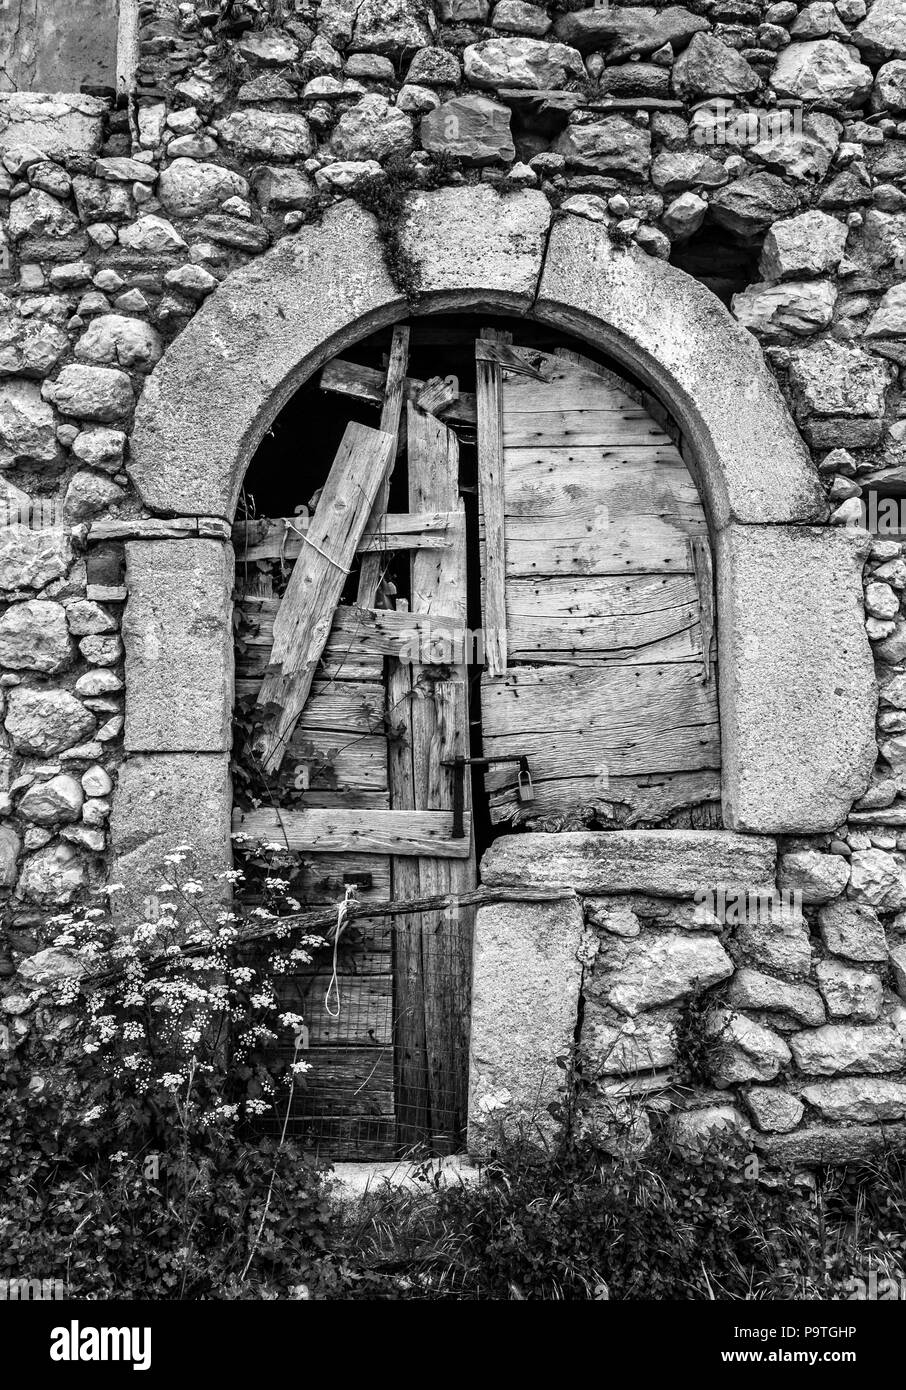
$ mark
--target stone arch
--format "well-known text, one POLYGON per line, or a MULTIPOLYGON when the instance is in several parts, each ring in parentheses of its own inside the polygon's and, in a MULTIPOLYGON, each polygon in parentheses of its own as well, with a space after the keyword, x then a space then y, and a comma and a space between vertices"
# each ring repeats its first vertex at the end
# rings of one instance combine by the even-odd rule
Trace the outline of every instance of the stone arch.
MULTIPOLYGON (((520 313, 556 324, 608 351, 649 384, 671 411, 689 441, 714 532, 733 521, 756 524, 823 522, 828 514, 820 483, 757 344, 705 287, 684 273, 631 247, 615 247, 603 226, 574 216, 555 218, 545 197, 536 191, 502 196, 482 186, 412 195, 403 234, 404 246, 421 266, 421 313, 480 308, 520 313)), ((138 406, 131 448, 130 475, 148 507, 163 514, 232 517, 244 471, 261 437, 294 391, 329 358, 353 341, 409 311, 387 271, 374 221, 348 200, 229 277, 200 310, 152 373, 138 406)))
MULTIPOLYGON (((553 214, 543 194, 533 191, 501 196, 488 186, 452 188, 411 195, 401 235, 421 269, 420 313, 460 310, 520 312, 569 330, 623 362, 656 393, 679 423, 709 518, 717 568, 723 815, 728 828, 762 834, 807 833, 834 829, 866 788, 876 756, 874 671, 864 627, 860 576, 867 536, 827 526, 827 507, 818 477, 756 342, 698 281, 633 247, 616 247, 601 224, 553 214)), ((148 380, 135 417, 129 473, 147 507, 161 516, 198 518, 199 537, 232 520, 244 472, 262 436, 291 395, 323 363, 361 337, 410 313, 406 301, 388 275, 374 221, 347 201, 228 277, 173 344, 148 380)), ((141 783, 157 775, 160 814, 171 796, 177 821, 185 826, 185 757, 204 757, 220 835, 230 816, 226 760, 231 699, 228 609, 229 577, 222 540, 134 542, 130 560, 127 617, 127 759, 113 833, 127 840, 131 813, 142 815, 141 783), (197 577, 192 589, 210 650, 191 650, 187 680, 174 680, 172 652, 186 648, 186 565, 197 577), (152 653, 140 634, 150 614, 156 626, 152 653)))

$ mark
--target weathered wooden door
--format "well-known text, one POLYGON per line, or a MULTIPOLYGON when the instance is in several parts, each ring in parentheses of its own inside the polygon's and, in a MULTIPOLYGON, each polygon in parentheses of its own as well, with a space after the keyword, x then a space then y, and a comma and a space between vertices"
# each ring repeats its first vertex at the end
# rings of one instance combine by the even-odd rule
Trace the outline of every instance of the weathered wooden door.
POLYGON ((482 510, 482 566, 487 658, 481 697, 484 752, 490 759, 526 755, 535 797, 528 805, 520 801, 514 764, 491 764, 485 781, 494 823, 539 815, 567 825, 593 807, 600 822, 628 825, 663 820, 681 808, 706 807, 718 800, 720 758, 710 552, 705 515, 692 478, 673 440, 651 415, 652 402, 598 365, 572 352, 545 353, 515 347, 493 334, 477 343, 478 462, 482 510))
MULTIPOLYGON (((469 717, 467 672, 462 658, 466 620, 466 541, 456 436, 439 419, 407 400, 405 330, 397 330, 386 382, 380 432, 350 426, 313 516, 246 524, 239 539, 239 559, 277 556, 296 563, 283 599, 245 593, 240 604, 254 625, 240 657, 240 693, 256 694, 263 708, 263 731, 257 742, 263 764, 296 787, 303 768, 304 792, 299 806, 238 812, 235 826, 258 840, 283 842, 311 865, 309 902, 339 901, 353 886, 358 896, 402 899, 469 890, 477 883, 468 791, 469 717), (395 550, 409 552, 409 600, 392 608, 374 606, 383 563, 395 550), (388 479, 402 424, 406 443, 410 513, 387 515, 388 479), (356 603, 335 605, 355 551, 360 555, 356 603), (453 816, 459 787, 463 794, 463 815, 453 816)), ((312 1068, 300 1097, 301 1128, 327 1153, 385 1156, 425 1142, 439 1152, 459 1148, 465 1123, 472 913, 454 910, 399 918, 351 933, 339 958, 339 1009, 328 996, 331 968, 317 964, 292 981, 308 1025, 312 1068)))

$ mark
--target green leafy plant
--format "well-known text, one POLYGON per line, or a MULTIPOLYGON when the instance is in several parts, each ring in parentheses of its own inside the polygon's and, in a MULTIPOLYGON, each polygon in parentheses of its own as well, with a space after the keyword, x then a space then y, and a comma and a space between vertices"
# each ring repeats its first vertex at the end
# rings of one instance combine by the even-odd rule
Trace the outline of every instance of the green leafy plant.
POLYGON ((412 307, 416 307, 420 293, 420 275, 418 262, 404 245, 402 233, 407 195, 414 190, 437 188, 447 184, 459 171, 458 162, 445 154, 431 156, 430 163, 416 166, 400 155, 392 156, 386 161, 381 172, 361 180, 354 186, 353 195, 360 204, 375 217, 386 266, 394 283, 412 307))
MULTIPOLYGON (((293 857, 276 845, 265 854, 265 872, 257 881, 259 903, 243 915, 211 901, 184 848, 167 855, 154 891, 139 898, 108 884, 111 907, 79 906, 46 924, 51 938, 33 974, 40 988, 20 1015, 31 1020, 27 1052, 24 1040, 4 1057, 5 1085, 0 1096, 0 1180, 6 1197, 0 1221, 0 1266, 13 1278, 24 1270, 62 1279, 73 1296, 206 1297, 257 1281, 264 1289, 322 1248, 326 1214, 319 1173, 287 1140, 287 1117, 310 1064, 301 1055, 303 1018, 280 1007, 276 980, 325 944, 321 936, 290 935, 282 919, 299 908, 283 870, 293 857), (289 1062, 275 1062, 275 1044, 287 1032, 295 1040, 289 1062), (251 960, 242 947, 250 932, 270 943, 251 960), (279 1138, 265 1136, 258 1122, 272 1116, 279 1138)), ((239 885, 246 875, 238 868, 221 876, 239 885)))

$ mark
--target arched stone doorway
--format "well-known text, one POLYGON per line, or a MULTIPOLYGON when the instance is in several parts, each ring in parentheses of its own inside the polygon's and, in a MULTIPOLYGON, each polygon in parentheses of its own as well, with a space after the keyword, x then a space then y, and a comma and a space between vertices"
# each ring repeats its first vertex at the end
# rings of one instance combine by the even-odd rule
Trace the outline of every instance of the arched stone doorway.
MULTIPOLYGON (((757 885, 770 876, 774 844, 746 837, 833 829, 866 786, 875 757, 873 675, 861 613, 862 541, 843 531, 826 529, 826 504, 811 464, 755 342, 698 283, 662 263, 611 242, 602 228, 577 217, 552 220, 547 200, 531 192, 502 198, 486 188, 414 195, 403 237, 421 267, 419 315, 459 309, 517 314, 566 329, 628 367, 666 407, 680 428, 680 446, 704 501, 716 563, 721 713, 723 831, 655 848, 671 859, 701 855, 700 874, 711 864, 715 882, 727 882, 749 862, 757 885)), ((130 473, 150 511, 179 521, 193 539, 132 542, 128 558, 126 760, 114 805, 113 840, 133 879, 157 860, 166 837, 197 845, 212 875, 229 863, 230 794, 227 767, 232 689, 228 616, 231 570, 226 542, 245 468, 263 434, 298 386, 331 357, 369 332, 405 317, 408 307, 388 276, 374 224, 348 203, 228 278, 194 319, 149 379, 136 419, 130 473), (164 828, 155 842, 137 844, 132 831, 150 810, 164 828), (190 649, 185 641, 188 592, 196 620, 190 649), (184 679, 173 683, 174 655, 182 653, 184 679), (147 613, 154 614, 155 643, 147 642, 147 613)), ((606 845, 617 875, 588 870, 588 846, 578 848, 590 892, 602 883, 656 883, 659 868, 633 860, 639 843, 606 845)), ((564 1030, 558 1023, 536 1050, 548 1062, 564 1030)), ((503 854, 490 862, 498 883, 517 873, 503 854)), ((574 961, 576 924, 558 939, 574 961)), ((565 988, 562 1025, 568 1030, 575 1003, 565 988)), ((529 971, 522 999, 529 1008, 535 986, 529 971)), ((493 1084, 484 1076, 472 1084, 483 1094, 493 1084)))
MULTIPOLYGON (((826 530, 827 509, 816 474, 756 343, 697 281, 631 248, 615 248, 601 227, 576 217, 553 219, 547 201, 535 193, 501 196, 481 187, 414 195, 404 235, 421 268, 420 314, 458 308, 513 311, 564 327, 622 361, 661 398, 681 428, 684 453, 703 497, 717 558, 724 825, 765 834, 832 828, 866 784, 874 754, 870 655, 859 613, 860 542, 847 532, 826 530)), ((298 385, 335 353, 376 327, 402 318, 408 309, 388 275, 373 220, 347 203, 231 276, 206 303, 149 378, 138 410, 131 445, 131 477, 151 512, 164 517, 194 518, 199 537, 232 520, 244 471, 259 440, 298 385)), ((142 681, 154 680, 154 662, 133 663, 127 671, 127 751, 137 755, 224 754, 228 713, 222 660, 208 665, 208 683, 161 703, 169 729, 129 714, 143 707, 142 681)), ((160 600, 169 581, 178 638, 181 583, 178 542, 160 541, 152 565, 160 600)), ((216 540, 198 555, 222 593, 228 581, 216 540)))

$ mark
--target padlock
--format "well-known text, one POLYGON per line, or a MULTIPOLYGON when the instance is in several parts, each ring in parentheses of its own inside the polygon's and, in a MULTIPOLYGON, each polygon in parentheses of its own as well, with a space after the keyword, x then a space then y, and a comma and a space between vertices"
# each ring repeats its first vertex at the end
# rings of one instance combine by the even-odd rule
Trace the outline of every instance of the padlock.
POLYGON ((522 802, 533 802, 535 798, 534 789, 530 772, 527 762, 523 761, 518 772, 517 787, 518 799, 522 802))

